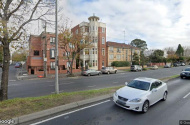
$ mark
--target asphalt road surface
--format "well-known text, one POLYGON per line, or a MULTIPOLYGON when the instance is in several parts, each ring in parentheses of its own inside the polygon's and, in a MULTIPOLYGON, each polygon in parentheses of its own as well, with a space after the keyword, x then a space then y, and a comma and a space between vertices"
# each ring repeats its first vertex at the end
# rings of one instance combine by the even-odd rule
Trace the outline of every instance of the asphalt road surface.
MULTIPOLYGON (((127 81, 128 82, 132 80, 137 77, 143 77, 162 78, 167 77, 178 74, 187 66, 179 66, 181 67, 168 68, 164 68, 156 70, 151 70, 139 72, 129 72, 114 74, 106 75, 108 74, 103 74, 99 76, 95 76, 87 77, 87 76, 76 78, 65 78, 59 79, 59 84, 60 92, 64 92, 79 91, 84 90, 97 89, 115 86, 122 85, 127 81)), ((55 89, 54 83, 54 79, 40 79, 38 80, 25 80, 9 81, 9 85, 8 94, 9 99, 19 97, 33 97, 51 94, 54 93, 55 89)))
POLYGON ((61 113, 58 115, 53 116, 28 123, 26 124, 37 125, 179 125, 179 120, 190 120, 190 80, 188 79, 183 79, 177 78, 179 79, 172 80, 168 82, 168 90, 169 94, 167 100, 165 101, 161 101, 150 107, 147 113, 143 114, 143 113, 136 112, 124 109, 115 105, 112 99, 107 100, 102 102, 87 106, 73 111, 61 113))

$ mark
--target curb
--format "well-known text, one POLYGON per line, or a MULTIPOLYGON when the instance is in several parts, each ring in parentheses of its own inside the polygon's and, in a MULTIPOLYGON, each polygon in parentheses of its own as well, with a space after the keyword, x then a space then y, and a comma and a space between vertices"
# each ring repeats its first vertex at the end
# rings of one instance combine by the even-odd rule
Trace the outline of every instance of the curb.
POLYGON ((68 104, 56 107, 49 109, 34 113, 18 117, 14 118, 13 117, 14 123, 14 125, 15 125, 27 122, 40 118, 51 115, 57 113, 68 110, 75 108, 78 108, 82 106, 97 102, 103 100, 108 99, 112 97, 112 94, 109 94, 105 95, 97 97, 90 99, 83 100, 81 101, 75 102, 68 104))

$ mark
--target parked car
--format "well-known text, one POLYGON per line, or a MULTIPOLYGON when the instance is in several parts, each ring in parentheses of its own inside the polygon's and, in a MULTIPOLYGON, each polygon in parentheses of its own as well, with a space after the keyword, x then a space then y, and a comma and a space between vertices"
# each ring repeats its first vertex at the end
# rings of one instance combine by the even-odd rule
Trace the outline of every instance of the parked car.
POLYGON ((155 70, 159 68, 158 67, 157 65, 153 65, 152 67, 151 65, 151 69, 155 70))
POLYGON ((133 71, 142 71, 142 67, 138 65, 131 65, 131 66, 130 70, 133 71))
POLYGON ((186 68, 185 70, 180 73, 180 76, 183 80, 184 76, 186 78, 190 78, 190 67, 186 68))
POLYGON ((149 107, 157 102, 162 99, 164 102, 167 98, 168 91, 167 86, 167 84, 160 80, 151 78, 141 77, 142 78, 137 78, 132 81, 129 83, 125 82, 126 86, 121 88, 114 93, 113 96, 113 100, 115 103, 117 105, 125 109, 132 110, 145 113, 146 112, 148 111, 149 107))
POLYGON ((89 70, 84 70, 82 73, 82 75, 90 76, 95 75, 100 75, 101 73, 101 71, 99 71, 92 69, 87 69, 89 70))
POLYGON ((173 63, 173 66, 176 67, 180 66, 180 64, 176 62, 177 63, 173 63))
POLYGON ((23 65, 20 63, 16 63, 15 66, 15 68, 19 68, 23 65))
POLYGON ((182 61, 181 66, 185 66, 185 63, 183 62, 182 61))
POLYGON ((171 65, 167 64, 163 67, 166 68, 171 68, 171 65))
POLYGON ((117 69, 115 69, 112 67, 102 67, 101 72, 104 73, 108 74, 113 73, 117 73, 117 69))

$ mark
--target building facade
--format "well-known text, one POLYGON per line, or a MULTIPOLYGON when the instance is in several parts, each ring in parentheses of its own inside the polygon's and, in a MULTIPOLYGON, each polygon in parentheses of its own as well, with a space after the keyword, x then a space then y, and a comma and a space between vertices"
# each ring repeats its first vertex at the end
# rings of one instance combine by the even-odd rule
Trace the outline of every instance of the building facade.
MULTIPOLYGON (((48 62, 47 63, 47 74, 51 74, 55 73, 55 34, 53 33, 46 33, 46 35, 43 31, 40 35, 30 35, 29 42, 29 53, 27 57, 27 66, 28 74, 36 74, 34 75, 44 74, 44 61, 48 62), (47 57, 46 59, 44 55, 45 53, 45 46, 46 48, 46 53, 47 57), (45 42, 45 36, 46 38, 46 45, 45 42)), ((59 45, 58 49, 59 53, 58 58, 58 67, 59 73, 67 73, 67 71, 70 66, 69 64, 70 64, 65 55, 67 54, 65 52, 59 45)), ((73 66, 73 73, 78 72, 80 72, 80 69, 76 69, 79 67, 76 68, 76 61, 74 61, 73 66)))
POLYGON ((99 22, 99 17, 98 17, 94 15, 88 18, 89 22, 83 22, 79 24, 73 28, 71 30, 72 33, 76 33, 76 34, 80 32, 81 34, 81 31, 84 35, 88 35, 91 39, 92 44, 92 47, 86 48, 82 50, 80 54, 80 58, 82 61, 82 63, 84 68, 87 66, 92 69, 100 70, 102 67, 106 66, 107 62, 106 51, 106 24, 101 22, 99 22))
POLYGON ((139 56, 140 54, 140 49, 124 43, 119 43, 115 42, 107 41, 107 47, 106 51, 107 49, 106 55, 107 53, 107 66, 111 66, 111 63, 114 61, 126 61, 131 62, 132 59, 133 61, 133 57, 132 55, 136 52, 139 56))

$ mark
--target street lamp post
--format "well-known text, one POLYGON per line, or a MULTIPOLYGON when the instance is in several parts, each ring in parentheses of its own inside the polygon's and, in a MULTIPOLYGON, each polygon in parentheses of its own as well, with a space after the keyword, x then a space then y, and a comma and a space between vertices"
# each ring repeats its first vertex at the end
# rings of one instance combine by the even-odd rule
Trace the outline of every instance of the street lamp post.
POLYGON ((57 17, 58 9, 58 0, 54 1, 56 2, 55 7, 55 35, 56 33, 55 40, 56 40, 55 43, 56 44, 55 47, 55 93, 58 94, 59 93, 59 89, 58 76, 58 31, 57 27, 58 23, 57 25, 58 21, 57 17))

